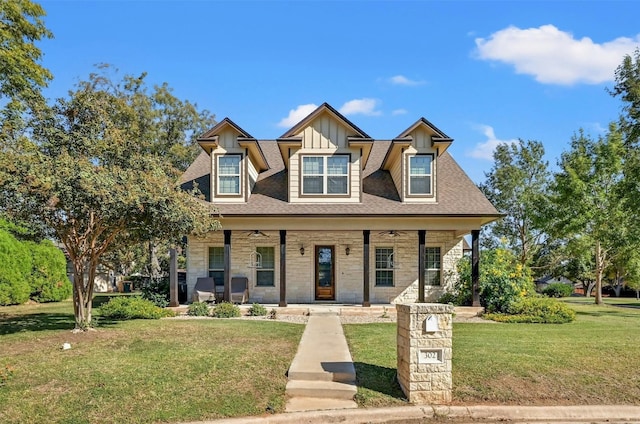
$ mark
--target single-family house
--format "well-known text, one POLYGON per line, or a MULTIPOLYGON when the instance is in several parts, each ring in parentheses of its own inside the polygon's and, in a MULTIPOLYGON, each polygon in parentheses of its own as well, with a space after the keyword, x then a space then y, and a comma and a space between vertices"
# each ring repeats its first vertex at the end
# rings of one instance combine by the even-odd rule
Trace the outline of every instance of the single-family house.
POLYGON ((463 255, 466 235, 471 234, 474 279, 477 283, 479 228, 501 216, 446 151, 454 140, 422 117, 391 140, 375 140, 326 102, 275 140, 258 140, 227 117, 197 139, 203 151, 182 176, 183 187, 189 188, 195 181, 207 200, 218 208, 223 229, 201 238, 189 237, 187 252, 187 285, 190 297, 198 277, 212 277, 224 298, 229 299, 231 278, 244 277, 248 283, 249 302, 274 303, 284 307, 289 303, 333 302, 354 304, 389 303, 436 300, 456 280, 455 264, 463 255))

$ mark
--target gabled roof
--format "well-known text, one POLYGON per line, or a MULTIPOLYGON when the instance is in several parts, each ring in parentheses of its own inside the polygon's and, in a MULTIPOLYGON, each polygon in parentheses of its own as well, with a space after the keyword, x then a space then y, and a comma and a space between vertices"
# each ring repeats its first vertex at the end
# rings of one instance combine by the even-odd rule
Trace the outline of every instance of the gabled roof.
POLYGON ((348 146, 362 148, 362 167, 365 168, 367 163, 373 141, 371 137, 359 128, 334 108, 325 102, 308 115, 277 139, 278 144, 281 154, 286 166, 288 166, 288 148, 300 148, 302 145, 302 139, 297 134, 313 122, 319 116, 323 113, 327 113, 351 130, 354 134, 347 137, 348 146))
POLYGON ((422 117, 392 140, 392 144, 382 164, 382 169, 388 169, 393 162, 396 156, 400 154, 403 149, 410 146, 413 141, 411 134, 419 127, 424 127, 429 133, 434 134, 431 136, 432 146, 437 147, 438 155, 442 155, 453 141, 453 139, 448 136, 425 118, 422 117))
POLYGON ((333 115, 338 120, 343 122, 348 127, 355 132, 355 136, 365 139, 370 139, 372 138, 355 125, 339 112, 327 103, 325 102, 304 118, 281 136, 277 139, 284 139, 292 137, 299 133, 299 131, 303 129, 320 114, 326 111, 333 115))
POLYGON ((239 146, 248 149, 250 158, 259 172, 265 171, 269 168, 268 164, 261 149, 255 138, 227 117, 225 118, 196 140, 200 146, 209 154, 218 147, 219 134, 229 127, 238 133, 237 141, 239 146))

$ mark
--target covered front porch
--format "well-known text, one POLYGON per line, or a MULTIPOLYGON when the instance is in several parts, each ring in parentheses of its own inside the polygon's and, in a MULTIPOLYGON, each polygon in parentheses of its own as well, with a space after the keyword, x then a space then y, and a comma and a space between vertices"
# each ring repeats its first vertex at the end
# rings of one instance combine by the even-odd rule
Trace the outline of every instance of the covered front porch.
POLYGON ((267 228, 263 230, 231 229, 211 233, 202 239, 190 238, 187 254, 188 266, 187 283, 189 300, 198 277, 213 277, 224 301, 230 299, 231 278, 244 277, 248 281, 249 303, 276 304, 282 308, 290 304, 326 303, 331 304, 356 304, 367 307, 373 304, 387 304, 435 301, 457 281, 456 263, 463 256, 465 248, 464 235, 471 234, 471 254, 474 288, 474 304, 480 306, 477 291, 479 230, 466 231, 446 229, 421 230, 403 228, 398 230, 366 229, 360 230, 333 230, 328 227, 324 229, 302 230, 298 229, 276 230, 267 228))

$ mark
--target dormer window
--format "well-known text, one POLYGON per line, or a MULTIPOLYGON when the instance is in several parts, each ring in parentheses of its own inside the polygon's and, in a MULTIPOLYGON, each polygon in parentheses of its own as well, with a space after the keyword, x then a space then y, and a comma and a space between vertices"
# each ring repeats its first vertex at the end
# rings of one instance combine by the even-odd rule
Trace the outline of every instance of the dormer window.
POLYGON ((241 178, 240 169, 241 155, 225 155, 223 156, 218 156, 217 173, 217 194, 222 195, 241 195, 241 183, 240 185, 241 178))
POLYGON ((349 155, 336 155, 332 156, 302 156, 302 195, 347 195, 349 190, 348 186, 349 176, 349 155))
POLYGON ((432 169, 433 155, 427 154, 429 155, 417 155, 409 157, 409 195, 432 195, 432 179, 433 171, 432 169))

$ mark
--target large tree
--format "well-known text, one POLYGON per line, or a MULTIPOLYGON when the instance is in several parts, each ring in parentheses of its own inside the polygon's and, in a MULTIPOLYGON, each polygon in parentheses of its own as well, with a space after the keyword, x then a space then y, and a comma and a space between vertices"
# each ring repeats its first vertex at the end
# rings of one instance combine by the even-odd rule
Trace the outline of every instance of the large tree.
POLYGON ((640 50, 636 49, 632 55, 626 55, 621 63, 615 71, 615 79, 616 83, 614 87, 610 92, 614 97, 620 97, 623 103, 623 113, 620 120, 620 126, 625 135, 627 144, 637 144, 640 139, 640 50))
POLYGON ((52 33, 45 27, 43 19, 45 12, 41 6, 28 0, 0 0, 0 105, 3 105, 2 112, 0 134, 0 140, 11 138, 23 127, 22 114, 28 107, 34 107, 43 101, 40 91, 52 77, 51 73, 39 63, 42 57, 42 53, 35 43, 45 38, 52 38, 52 33))
POLYGON ((96 268, 102 255, 122 243, 136 244, 154 237, 178 241, 184 234, 214 230, 219 224, 212 216, 210 207, 192 194, 182 191, 177 184, 177 170, 169 164, 170 160, 157 150, 156 138, 148 136, 147 126, 153 119, 142 117, 137 106, 140 92, 129 77, 120 82, 114 82, 103 73, 97 73, 77 85, 67 98, 62 98, 36 112, 31 123, 31 133, 5 148, 0 156, 0 201, 8 213, 24 220, 43 222, 64 246, 74 267, 74 310, 77 329, 87 329, 91 323, 91 306, 96 268))
POLYGON ((532 260, 542 245, 545 237, 544 224, 548 201, 547 192, 550 176, 548 169, 548 163, 544 158, 544 148, 541 142, 520 140, 516 143, 498 145, 494 153, 494 164, 490 172, 486 174, 486 181, 480 185, 481 190, 500 212, 506 214, 503 219, 493 224, 491 228, 492 235, 499 239, 504 239, 508 247, 516 253, 520 263, 530 265, 532 260))
POLYGON ((560 171, 556 173, 553 187, 554 235, 567 239, 580 239, 582 243, 588 244, 592 250, 594 259, 595 293, 595 303, 602 304, 602 280, 605 269, 612 264, 615 255, 627 240, 630 222, 623 206, 624 191, 623 187, 625 158, 627 151, 624 146, 621 134, 616 125, 612 124, 607 135, 594 140, 581 131, 572 138, 570 150, 562 154, 559 164, 560 171))

